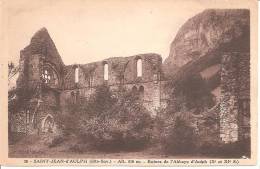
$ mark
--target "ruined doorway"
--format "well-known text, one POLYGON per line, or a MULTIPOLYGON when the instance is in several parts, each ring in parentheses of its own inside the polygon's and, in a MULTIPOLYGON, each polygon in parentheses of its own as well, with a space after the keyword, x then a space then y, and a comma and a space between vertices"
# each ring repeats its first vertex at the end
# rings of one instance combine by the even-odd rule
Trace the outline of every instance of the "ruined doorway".
POLYGON ((43 132, 47 132, 52 133, 53 132, 54 124, 54 120, 52 116, 51 115, 47 115, 44 119, 42 123, 42 130, 43 132))

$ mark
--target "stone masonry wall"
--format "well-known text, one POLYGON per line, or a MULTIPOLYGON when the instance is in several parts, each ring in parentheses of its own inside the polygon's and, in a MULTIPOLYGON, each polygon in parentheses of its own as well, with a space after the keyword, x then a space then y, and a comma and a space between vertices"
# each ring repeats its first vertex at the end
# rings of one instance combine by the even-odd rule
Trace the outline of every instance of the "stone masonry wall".
POLYGON ((66 73, 64 77, 64 81, 63 90, 61 94, 61 107, 65 106, 65 101, 69 99, 75 99, 72 97, 76 94, 79 94, 79 97, 88 97, 94 92, 96 87, 102 85, 108 85, 113 91, 117 91, 120 87, 124 87, 128 90, 132 90, 134 86, 139 90, 141 86, 144 90, 143 103, 153 114, 157 113, 154 111, 160 107, 160 97, 161 91, 160 80, 161 68, 162 60, 160 55, 156 54, 141 54, 137 55, 128 57, 121 57, 109 58, 99 62, 96 62, 83 65, 82 64, 76 65, 72 65, 66 66, 66 73), (142 64, 142 76, 137 78, 137 60, 141 58, 142 64), (108 80, 104 80, 104 66, 106 63, 108 66, 108 80), (79 69, 78 78, 79 80, 77 84, 75 81, 75 69, 79 69))
POLYGON ((249 53, 243 53, 241 54, 240 55, 240 62, 238 63, 239 71, 238 83, 239 83, 239 129, 239 138, 240 140, 250 138, 250 57, 249 53))
POLYGON ((240 99, 244 97, 249 97, 249 77, 248 73, 249 67, 249 53, 242 53, 230 52, 223 54, 222 58, 221 71, 221 87, 220 110, 220 136, 223 142, 227 143, 230 142, 234 142, 239 140, 239 128, 241 127, 243 118, 241 120, 241 112, 240 99), (240 78, 245 75, 247 77, 240 78))

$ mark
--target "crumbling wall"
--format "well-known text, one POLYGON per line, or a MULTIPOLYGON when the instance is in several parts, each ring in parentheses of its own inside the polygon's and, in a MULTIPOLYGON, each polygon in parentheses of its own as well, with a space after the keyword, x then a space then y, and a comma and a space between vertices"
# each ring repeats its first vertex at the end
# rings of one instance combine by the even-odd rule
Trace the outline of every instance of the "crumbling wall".
POLYGON ((82 64, 76 65, 70 65, 65 67, 64 84, 64 89, 71 89, 87 87, 94 87, 99 86, 105 84, 110 85, 108 86, 115 85, 133 83, 142 83, 146 82, 155 81, 154 76, 158 74, 161 70, 161 56, 157 54, 142 54, 134 56, 126 57, 121 57, 109 58, 102 61, 87 64, 83 65, 82 64), (142 77, 137 77, 137 62, 138 58, 142 60, 142 77), (108 80, 104 80, 104 65, 108 63, 108 80), (77 85, 75 83, 75 69, 79 67, 79 81, 77 85))
POLYGON ((31 106, 25 106, 24 110, 19 110, 19 114, 16 119, 22 118, 24 120, 19 120, 24 124, 17 130, 26 132, 27 128, 36 129, 42 131, 42 125, 39 125, 46 119, 53 119, 57 113, 65 109, 67 100, 74 101, 74 102, 83 97, 88 98, 93 94, 98 86, 103 85, 110 86, 111 90, 116 91, 123 87, 124 87, 131 91, 134 86, 137 87, 139 94, 142 95, 142 102, 151 112, 155 112, 156 109, 160 107, 161 101, 161 83, 160 85, 162 59, 160 55, 152 53, 142 54, 126 57, 116 57, 110 58, 97 62, 86 64, 78 64, 65 66, 48 32, 44 27, 33 36, 29 45, 21 51, 20 62, 20 68, 19 77, 17 81, 18 88, 25 88, 32 92, 38 92, 24 104, 31 106), (142 76, 137 76, 137 61, 140 59, 142 63, 142 76), (104 79, 104 65, 108 64, 108 80, 104 79), (75 70, 78 69, 78 77, 76 77, 75 70), (28 117, 33 119, 22 122, 28 117), (46 81, 46 77, 51 78, 46 81), (29 128, 27 125, 34 126, 29 128), (49 80, 53 78, 53 82, 49 80), (37 121, 37 125, 33 124, 37 121), (76 82, 76 78, 79 80, 76 82))
POLYGON ((44 132, 43 128, 44 124, 42 124, 44 119, 47 115, 52 116, 59 111, 59 92, 57 92, 60 88, 62 72, 63 66, 62 68, 63 63, 56 49, 54 44, 44 29, 36 33, 32 39, 30 44, 24 49, 20 53, 20 65, 19 76, 17 80, 17 89, 21 89, 23 96, 18 96, 18 98, 27 99, 22 102, 19 102, 19 104, 23 104, 17 112, 13 112, 11 118, 14 123, 11 127, 11 131, 16 132, 30 133, 39 132, 44 132), (48 69, 48 71, 52 71, 51 78, 56 78, 55 81, 48 83, 44 83, 42 75, 44 69, 48 69))
MULTIPOLYGON (((250 82, 249 81, 250 76, 249 75, 249 54, 247 53, 228 52, 228 53, 223 54, 222 58, 221 71, 221 87, 220 110, 220 137, 225 143, 239 141, 239 128, 243 129, 243 124, 245 119, 242 114, 242 109, 240 101, 241 99, 245 98, 249 99, 250 82)), ((250 106, 246 105, 245 109, 247 109, 247 114, 250 114, 250 106)))
POLYGON ((23 51, 20 51, 19 67, 19 74, 18 78, 16 82, 17 88, 25 88, 27 86, 28 76, 28 69, 27 71, 28 65, 28 57, 27 59, 26 55, 24 55, 23 51))
POLYGON ((238 78, 239 88, 239 133, 239 140, 247 139, 250 138, 250 57, 249 53, 241 53, 239 59, 240 57, 240 60, 238 64, 239 69, 238 70, 239 74, 238 78))
POLYGON ((87 64, 83 65, 82 64, 66 66, 65 68, 64 83, 63 88, 64 90, 61 95, 61 105, 63 106, 67 105, 65 100, 75 100, 75 95, 79 93, 79 97, 88 97, 94 92, 95 88, 101 85, 107 85, 116 92, 120 87, 124 87, 128 90, 132 90, 133 86, 137 86, 138 91, 141 85, 143 89, 143 102, 146 107, 153 112, 160 107, 160 89, 161 91, 160 82, 161 67, 162 61, 161 56, 157 54, 141 54, 136 56, 124 57, 119 57, 109 58, 102 61, 87 64), (140 77, 137 76, 137 62, 138 58, 142 60, 142 76, 140 77), (104 66, 106 63, 108 66, 108 80, 104 80, 104 66), (75 71, 76 67, 79 71, 78 76, 78 82, 76 83, 75 71))

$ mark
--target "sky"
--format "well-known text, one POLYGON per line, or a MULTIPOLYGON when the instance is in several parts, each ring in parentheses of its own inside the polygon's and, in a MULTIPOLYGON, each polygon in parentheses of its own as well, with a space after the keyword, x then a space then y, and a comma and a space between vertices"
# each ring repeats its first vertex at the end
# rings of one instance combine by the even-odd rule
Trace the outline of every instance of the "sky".
POLYGON ((203 11, 205 9, 210 7, 215 8, 222 5, 215 0, 199 0, 193 1, 187 0, 183 1, 175 0, 97 0, 42 0, 22 0, 16 1, 10 0, 4 2, 5 8, 5 13, 7 18, 5 24, 7 32, 8 42, 8 53, 10 60, 18 63, 20 50, 28 45, 32 36, 36 32, 43 27, 47 29, 57 48, 65 64, 86 63, 102 60, 109 57, 130 56, 142 53, 159 53, 164 60, 169 54, 170 45, 179 29, 188 19, 203 11))

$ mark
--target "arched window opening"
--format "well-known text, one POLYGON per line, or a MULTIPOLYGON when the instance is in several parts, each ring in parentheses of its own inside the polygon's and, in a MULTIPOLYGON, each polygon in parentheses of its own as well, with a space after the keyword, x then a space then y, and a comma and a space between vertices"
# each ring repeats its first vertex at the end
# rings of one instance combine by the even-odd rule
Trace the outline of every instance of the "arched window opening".
POLYGON ((71 103, 74 104, 75 104, 75 95, 77 94, 72 91, 71 94, 71 103))
POLYGON ((53 81, 55 85, 58 85, 58 78, 56 73, 53 73, 53 81))
POLYGON ((80 97, 80 92, 78 90, 76 93, 76 102, 78 102, 80 97))
POLYGON ((53 131, 54 125, 54 121, 52 116, 48 115, 47 115, 43 121, 42 128, 44 132, 48 132, 52 133, 53 131))
POLYGON ((132 92, 135 93, 137 92, 137 87, 135 86, 132 87, 132 92))
POLYGON ((44 65, 41 73, 41 78, 42 82, 48 85, 49 86, 54 87, 58 85, 59 85, 59 78, 57 73, 54 68, 52 68, 49 64, 45 64, 47 65, 44 65))
POLYGON ((141 86, 139 88, 139 93, 140 99, 143 99, 144 97, 144 88, 145 87, 141 86))
POLYGON ((144 93, 144 87, 142 86, 139 87, 139 92, 142 93, 144 93))
POLYGON ((139 59, 137 61, 137 77, 142 77, 142 61, 143 60, 139 59))
POLYGON ((106 62, 104 65, 104 80, 108 80, 108 64, 106 62))
POLYGON ((79 81, 79 68, 77 66, 75 69, 75 83, 78 83, 79 81))

